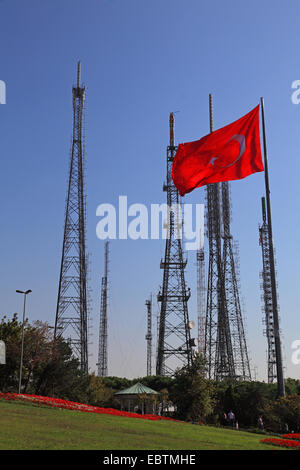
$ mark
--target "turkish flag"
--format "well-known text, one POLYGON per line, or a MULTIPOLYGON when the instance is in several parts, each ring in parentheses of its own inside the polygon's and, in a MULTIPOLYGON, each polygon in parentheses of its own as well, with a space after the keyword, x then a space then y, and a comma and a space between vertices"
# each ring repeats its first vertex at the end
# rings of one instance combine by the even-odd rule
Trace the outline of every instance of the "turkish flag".
POLYGON ((197 141, 179 144, 172 166, 172 176, 174 183, 182 197, 194 189, 208 184, 240 179, 244 178, 253 173, 264 171, 260 146, 259 123, 259 105, 246 115, 234 122, 207 135, 197 141))

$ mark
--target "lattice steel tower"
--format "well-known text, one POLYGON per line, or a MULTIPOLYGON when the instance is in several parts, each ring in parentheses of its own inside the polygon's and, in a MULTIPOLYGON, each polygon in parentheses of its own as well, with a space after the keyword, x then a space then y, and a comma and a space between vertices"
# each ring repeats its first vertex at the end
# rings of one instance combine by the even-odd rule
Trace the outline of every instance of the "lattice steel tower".
POLYGON ((267 338, 267 344, 268 348, 267 351, 268 359, 267 363, 268 377, 268 383, 273 383, 277 381, 276 364, 276 356, 275 343, 273 307, 271 276, 270 264, 269 241, 269 232, 266 215, 265 199, 263 196, 262 201, 262 210, 263 222, 259 230, 260 239, 259 239, 262 250, 262 255, 263 269, 261 273, 262 282, 261 286, 263 293, 262 297, 263 303, 264 322, 266 326, 264 333, 267 338))
POLYGON ((100 316, 99 333, 99 337, 98 366, 98 376, 105 377, 108 375, 108 368, 107 345, 107 340, 108 334, 107 325, 107 302, 108 280, 108 269, 109 247, 109 242, 105 242, 105 253, 104 276, 102 277, 101 290, 101 297, 100 316))
POLYGON ((147 376, 151 376, 152 374, 152 322, 152 295, 149 300, 146 300, 147 314, 147 332, 145 338, 147 342, 147 376))
POLYGON ((81 85, 81 65, 78 61, 77 76, 77 85, 73 87, 73 132, 66 205, 63 243, 56 314, 54 336, 65 336, 71 346, 74 356, 78 358, 83 372, 88 373, 88 363, 87 288, 86 226, 86 202, 84 192, 84 167, 83 126, 83 111, 85 95, 85 87, 81 85))
POLYGON ((242 314, 239 291, 239 284, 237 268, 237 259, 238 253, 234 253, 233 240, 230 228, 230 217, 231 207, 230 202, 229 183, 225 182, 221 184, 222 198, 223 234, 223 263, 224 275, 225 291, 228 315, 230 327, 231 340, 236 379, 247 380, 251 380, 250 366, 247 347, 242 314))
POLYGON ((192 359, 192 353, 187 303, 190 296, 190 290, 186 287, 184 271, 187 261, 183 255, 181 235, 182 225, 182 218, 179 194, 172 180, 172 164, 176 149, 174 142, 174 113, 170 113, 170 142, 167 148, 167 180, 163 188, 167 193, 167 204, 169 209, 168 214, 168 235, 166 240, 164 260, 161 261, 160 267, 164 270, 162 290, 158 295, 158 301, 161 302, 159 325, 159 331, 156 370, 156 375, 167 375, 172 376, 176 368, 191 363, 192 359))
POLYGON ((205 303, 206 297, 205 274, 205 256, 204 249, 202 248, 197 251, 196 256, 197 264, 197 300, 198 322, 198 353, 204 355, 205 351, 205 310, 206 312, 205 303))
MULTIPOLYGON (((230 230, 230 210, 229 183, 217 183, 207 185, 206 191, 207 209, 207 233, 209 244, 208 284, 205 329, 205 356, 207 360, 209 378, 219 381, 226 378, 250 380, 250 369, 238 289, 238 283, 232 244, 232 236, 230 230)), ((213 119, 212 98, 209 94, 210 124, 210 132, 213 132, 213 119)))

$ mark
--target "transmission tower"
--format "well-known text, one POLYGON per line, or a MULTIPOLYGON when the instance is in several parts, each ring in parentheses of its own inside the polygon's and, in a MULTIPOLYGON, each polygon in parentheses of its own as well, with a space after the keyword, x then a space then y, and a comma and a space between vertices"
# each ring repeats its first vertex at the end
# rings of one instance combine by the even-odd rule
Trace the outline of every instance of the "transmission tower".
POLYGON ((158 301, 161 302, 159 326, 158 351, 157 353, 156 372, 157 375, 173 375, 176 367, 190 364, 192 360, 192 344, 190 336, 190 325, 188 315, 188 307, 187 303, 190 296, 190 290, 186 288, 184 270, 188 261, 183 257, 183 253, 180 232, 182 228, 182 218, 179 194, 172 180, 172 164, 176 149, 174 142, 174 114, 170 113, 170 142, 167 148, 167 181, 163 188, 167 192, 168 218, 168 235, 166 240, 164 260, 161 261, 160 267, 164 270, 162 291, 158 295, 158 301))
POLYGON ((265 200, 263 196, 262 201, 262 211, 263 223, 259 229, 260 243, 262 250, 262 259, 263 269, 261 273, 262 282, 261 286, 263 293, 262 297, 263 303, 264 322, 266 326, 264 333, 267 338, 267 344, 268 348, 267 351, 268 359, 267 363, 268 375, 268 383, 273 383, 277 381, 276 364, 276 359, 275 340, 274 327, 273 304, 271 278, 269 247, 269 232, 266 215, 265 200))
POLYGON ((101 298, 100 315, 99 336, 99 340, 98 363, 98 376, 102 377, 106 377, 108 374, 108 369, 107 346, 107 300, 108 278, 108 268, 109 246, 109 242, 105 242, 105 255, 104 276, 102 277, 101 290, 101 298))
POLYGON ((77 84, 72 88, 73 100, 73 132, 66 205, 63 243, 56 314, 54 336, 68 335, 67 339, 72 349, 74 356, 78 358, 83 372, 88 373, 87 295, 87 269, 86 246, 86 202, 84 192, 84 157, 82 133, 83 113, 85 94, 85 87, 81 85, 81 65, 78 61, 77 76, 77 84))
POLYGON ((275 267, 275 260, 273 240, 273 235, 271 211, 270 188, 267 147, 266 140, 266 132, 264 110, 264 99, 261 98, 262 127, 264 155, 264 171, 265 179, 266 201, 267 226, 268 230, 268 258, 270 266, 270 278, 272 297, 273 326, 274 330, 274 336, 276 360, 277 390, 278 396, 282 397, 285 396, 285 386, 283 370, 283 365, 280 333, 279 318, 279 314, 277 292, 276 272, 275 267))
MULTIPOLYGON (((226 377, 235 378, 234 362, 230 332, 230 328, 226 300, 223 265, 222 260, 221 229, 221 207, 220 184, 216 183, 207 185, 206 189, 207 211, 207 232, 209 244, 208 288, 207 291, 207 302, 205 328, 205 355, 207 360, 208 370, 208 378, 216 380, 220 380, 226 377)), ((213 132, 213 118, 212 95, 209 95, 210 127, 210 132, 213 132)))
POLYGON ((152 295, 149 300, 146 301, 147 313, 147 332, 145 338, 147 342, 147 376, 151 376, 152 374, 152 295))
MULTIPOLYGON (((205 328, 205 356, 207 360, 209 378, 219 381, 226 378, 250 380, 250 370, 245 336, 241 311, 235 262, 232 244, 232 236, 230 230, 230 208, 229 183, 216 183, 208 185, 206 189, 207 211, 207 233, 209 245, 208 283, 205 328)), ((209 94, 210 124, 210 132, 213 132, 213 119, 212 98, 209 94)))
POLYGON ((247 380, 251 380, 251 374, 242 315, 241 305, 240 301, 238 277, 236 262, 237 254, 234 256, 232 237, 230 229, 230 211, 231 213, 229 186, 228 181, 221 184, 222 192, 222 204, 223 226, 223 265, 224 273, 225 291, 228 315, 230 326, 231 339, 236 379, 247 380))
POLYGON ((202 248, 197 251, 196 255, 197 265, 197 299, 198 321, 198 353, 204 355, 205 351, 205 301, 206 297, 205 276, 205 258, 204 249, 202 248))

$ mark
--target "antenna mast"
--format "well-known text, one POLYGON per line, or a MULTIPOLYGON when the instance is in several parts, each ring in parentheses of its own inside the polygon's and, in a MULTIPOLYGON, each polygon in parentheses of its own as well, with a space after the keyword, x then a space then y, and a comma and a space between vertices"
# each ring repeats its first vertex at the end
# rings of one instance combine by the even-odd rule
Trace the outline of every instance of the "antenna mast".
POLYGON ((164 260, 161 261, 160 266, 163 271, 163 281, 162 292, 159 292, 157 299, 161 303, 159 325, 159 331, 157 355, 156 370, 156 375, 167 375, 172 376, 179 363, 182 366, 191 364, 192 360, 192 344, 190 336, 190 332, 187 303, 190 296, 190 291, 186 286, 184 272, 187 262, 183 255, 180 233, 182 226, 182 219, 179 195, 178 191, 173 182, 172 177, 172 165, 176 149, 174 142, 174 113, 171 113, 169 122, 170 130, 170 141, 167 150, 167 183, 163 185, 163 190, 167 192, 168 218, 168 235, 166 240, 164 260))
MULTIPOLYGON (((233 354, 231 340, 228 314, 226 301, 223 266, 222 259, 221 230, 221 206, 220 183, 208 184, 206 188, 207 208, 207 230, 209 245, 208 287, 207 294, 207 303, 205 329, 205 356, 207 360, 208 368, 208 379, 221 380, 226 377, 234 378, 235 374, 233 354)), ((212 96, 210 93, 209 98, 209 110, 210 132, 213 132, 213 107, 212 96)))
POLYGON ((206 296, 205 279, 205 258, 204 249, 202 248, 197 251, 196 257, 197 263, 197 299, 198 321, 198 352, 204 356, 205 350, 205 300, 206 296))
POLYGON ((147 332, 145 338, 147 342, 147 376, 151 376, 152 374, 152 296, 150 296, 150 300, 146 300, 147 314, 147 332))
POLYGON ((73 100, 73 134, 66 205, 63 244, 55 324, 54 337, 69 334, 68 341, 74 354, 79 359, 82 372, 88 373, 88 339, 87 316, 88 312, 87 301, 87 266, 86 243, 86 203, 84 191, 84 157, 82 131, 82 124, 85 93, 85 87, 80 85, 80 75, 81 65, 78 61, 77 72, 77 85, 72 88, 73 100))
POLYGON ((275 383, 277 378, 276 369, 276 360, 275 339, 274 328, 273 305, 271 279, 270 261, 269 250, 269 231, 267 222, 265 202, 265 198, 262 196, 262 212, 263 222, 259 230, 259 240, 262 250, 262 257, 263 269, 260 275, 262 279, 261 287, 263 292, 262 298, 263 302, 263 309, 264 317, 263 321, 266 326, 264 333, 267 337, 268 353, 267 369, 268 375, 268 383, 275 383))
POLYGON ((235 378, 239 380, 251 380, 251 374, 245 335, 240 299, 238 274, 237 270, 238 256, 237 246, 234 254, 233 239, 231 232, 231 218, 230 187, 228 182, 221 183, 222 203, 223 227, 223 263, 226 304, 228 315, 235 372, 235 378))
POLYGON ((101 290, 101 298, 100 315, 99 338, 98 364, 98 376, 102 377, 106 377, 108 374, 108 368, 107 345, 107 299, 108 281, 109 243, 108 240, 105 244, 105 253, 104 276, 102 277, 101 290))
MULTIPOLYGON (((250 369, 239 295, 236 260, 233 251, 232 237, 230 227, 230 214, 231 210, 229 190, 229 182, 207 185, 207 221, 209 245, 208 289, 205 328, 205 354, 208 364, 208 375, 210 379, 221 380, 226 378, 247 380, 251 379, 250 369)), ((213 116, 212 95, 209 96, 210 132, 213 132, 213 116)))

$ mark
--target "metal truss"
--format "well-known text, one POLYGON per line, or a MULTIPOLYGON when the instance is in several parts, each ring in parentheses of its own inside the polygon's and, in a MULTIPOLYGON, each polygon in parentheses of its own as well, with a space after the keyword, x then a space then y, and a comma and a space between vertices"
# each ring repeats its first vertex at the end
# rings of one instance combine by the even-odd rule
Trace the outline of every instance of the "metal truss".
POLYGON ((146 301, 147 313, 147 332, 145 338, 147 342, 147 376, 151 376, 152 374, 152 322, 152 295, 149 300, 146 301))
POLYGON ((98 376, 105 377, 108 375, 108 354, 107 350, 108 328, 107 311, 107 307, 108 279, 108 274, 109 252, 109 244, 108 240, 105 244, 105 252, 104 273, 101 284, 101 300, 100 311, 99 334, 99 339, 98 362, 98 376))
POLYGON ((85 94, 85 87, 80 86, 81 66, 79 61, 77 73, 77 86, 73 87, 73 133, 66 204, 63 243, 56 314, 54 337, 63 335, 68 341, 75 357, 79 359, 82 372, 88 373, 88 334, 87 319, 88 315, 87 300, 87 268, 86 245, 86 203, 84 193, 84 157, 82 137, 82 123, 85 94))
MULTIPOLYGON (((230 209, 229 184, 225 182, 206 185, 206 202, 207 234, 209 245, 208 283, 207 294, 205 329, 205 355, 208 367, 208 378, 219 381, 228 378, 234 380, 249 380, 251 376, 239 296, 238 282, 230 228, 230 209)), ((210 94, 209 106, 210 110, 210 132, 213 132, 213 120, 212 97, 210 94)))
POLYGON ((262 198, 262 208, 263 222, 259 230, 259 239, 262 250, 262 257, 263 269, 260 275, 262 279, 261 287, 263 292, 262 298, 263 302, 263 309, 265 328, 264 333, 267 338, 267 363, 268 383, 273 383, 277 381, 276 362, 276 353, 275 344, 273 304, 270 263, 269 242, 269 231, 267 223, 264 198, 262 198))
POLYGON ((157 375, 167 375, 172 376, 176 368, 191 363, 192 359, 192 353, 190 333, 190 325, 188 315, 188 307, 187 303, 190 296, 190 291, 186 285, 184 272, 187 262, 183 255, 182 242, 180 234, 182 229, 182 215, 179 194, 172 180, 172 164, 176 149, 174 142, 174 114, 170 113, 170 144, 167 149, 167 181, 163 188, 167 193, 167 204, 169 209, 168 214, 168 235, 166 241, 164 260, 161 261, 160 267, 164 270, 162 290, 158 295, 158 301, 161 302, 159 326, 159 332, 157 353, 156 372, 157 375))

